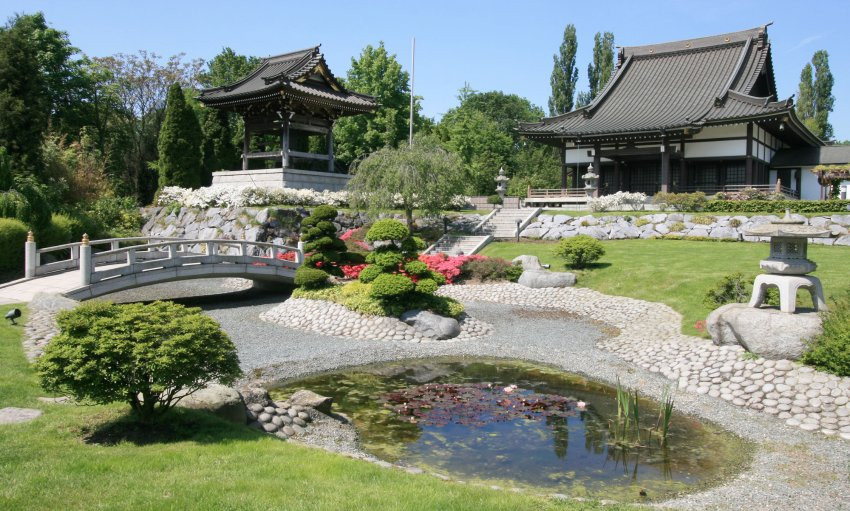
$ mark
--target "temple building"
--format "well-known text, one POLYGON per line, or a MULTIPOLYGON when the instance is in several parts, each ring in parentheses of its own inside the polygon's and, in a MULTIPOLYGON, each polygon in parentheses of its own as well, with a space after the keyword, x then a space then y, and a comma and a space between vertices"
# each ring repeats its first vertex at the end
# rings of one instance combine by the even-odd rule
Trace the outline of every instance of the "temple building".
POLYGON ((768 190, 780 189, 791 198, 820 199, 823 193, 813 168, 821 165, 850 164, 850 146, 828 147, 796 117, 792 98, 778 100, 767 25, 749 30, 675 42, 620 48, 613 76, 590 104, 567 113, 520 125, 519 132, 528 138, 559 147, 563 159, 562 187, 566 193, 569 173, 575 186, 581 185, 580 177, 591 163, 600 180, 598 194, 605 195, 621 190, 646 193, 703 191, 709 194, 752 187, 768 190))
POLYGON ((237 113, 243 118, 245 130, 241 170, 226 170, 213 173, 213 185, 281 187, 336 191, 344 188, 350 176, 336 163, 334 156, 333 127, 335 120, 341 117, 372 112, 377 107, 374 98, 345 89, 330 71, 318 46, 266 58, 248 75, 233 84, 203 90, 198 98, 204 106, 237 113))

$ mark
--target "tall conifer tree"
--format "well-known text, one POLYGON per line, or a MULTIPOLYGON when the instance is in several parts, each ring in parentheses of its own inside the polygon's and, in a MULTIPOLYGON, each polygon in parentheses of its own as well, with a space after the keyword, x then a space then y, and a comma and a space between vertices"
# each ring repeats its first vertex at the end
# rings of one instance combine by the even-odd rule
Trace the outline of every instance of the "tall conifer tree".
POLYGON ((165 117, 159 134, 158 143, 159 158, 156 165, 159 172, 159 186, 179 186, 189 188, 196 188, 201 185, 202 175, 202 153, 201 149, 202 133, 198 120, 191 106, 187 104, 182 89, 178 83, 174 83, 169 89, 167 97, 165 117))

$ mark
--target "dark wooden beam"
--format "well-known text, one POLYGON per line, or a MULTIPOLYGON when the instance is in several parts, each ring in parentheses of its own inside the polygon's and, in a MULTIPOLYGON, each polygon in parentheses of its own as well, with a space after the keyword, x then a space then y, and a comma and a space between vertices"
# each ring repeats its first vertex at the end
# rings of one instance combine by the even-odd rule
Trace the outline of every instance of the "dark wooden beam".
POLYGON ((671 192, 671 180, 670 157, 671 148, 664 140, 660 146, 661 154, 661 193, 667 193, 671 192))
POLYGON ((745 183, 749 185, 754 184, 752 148, 753 132, 753 123, 751 122, 747 124, 746 151, 746 160, 745 183))

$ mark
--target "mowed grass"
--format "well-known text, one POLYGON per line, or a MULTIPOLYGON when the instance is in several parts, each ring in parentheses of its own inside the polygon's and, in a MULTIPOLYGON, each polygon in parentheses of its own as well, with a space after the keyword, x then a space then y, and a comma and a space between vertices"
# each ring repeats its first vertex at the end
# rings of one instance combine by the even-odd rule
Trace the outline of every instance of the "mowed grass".
MULTIPOLYGON (((276 439, 245 427, 230 424, 201 412, 176 410, 167 423, 174 432, 162 434, 148 442, 124 441, 108 444, 88 442, 93 432, 102 437, 111 430, 113 442, 126 429, 127 405, 88 406, 45 404, 35 398, 45 395, 21 349, 22 326, 0 325, 0 406, 34 407, 44 410, 44 415, 34 421, 15 425, 0 425, 0 509, 127 510, 184 509, 266 510, 271 509, 326 510, 440 510, 447 509, 470 510, 580 510, 603 509, 599 504, 557 500, 447 482, 425 475, 412 475, 276 439)), ((11 307, 0 306, 3 315, 11 307)))
MULTIPOLYGON (((591 288, 606 294, 624 296, 667 304, 683 315, 683 332, 692 335, 706 335, 694 326, 697 321, 705 320, 711 309, 702 303, 707 290, 728 273, 739 272, 750 275, 760 273, 759 260, 769 256, 769 246, 765 243, 745 243, 663 240, 645 240, 619 240, 602 242, 606 253, 598 263, 591 268, 578 271, 577 286, 591 288)), ((818 263, 818 270, 812 274, 821 278, 827 299, 850 288, 850 247, 813 245, 809 249, 809 258, 818 263)), ((501 257, 509 260, 521 254, 537 255, 543 263, 552 264, 551 269, 557 271, 567 270, 562 259, 555 254, 557 242, 534 241, 517 243, 507 242, 492 243, 483 250, 483 255, 501 257)), ((806 306, 812 306, 807 291, 802 289, 798 295, 806 306)))

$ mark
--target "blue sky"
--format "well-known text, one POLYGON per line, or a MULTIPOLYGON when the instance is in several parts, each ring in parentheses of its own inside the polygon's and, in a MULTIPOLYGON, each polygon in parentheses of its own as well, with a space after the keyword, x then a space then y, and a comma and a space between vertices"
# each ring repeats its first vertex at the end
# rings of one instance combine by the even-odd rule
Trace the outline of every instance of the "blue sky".
POLYGON ((145 49, 165 56, 183 52, 189 57, 209 59, 227 45, 240 53, 263 56, 321 44, 332 71, 342 76, 365 45, 383 41, 408 71, 410 66, 410 38, 416 36, 416 94, 424 97, 424 114, 437 118, 457 104, 456 93, 467 81, 475 91, 500 90, 521 95, 544 108, 550 92, 549 83, 553 53, 558 49, 565 24, 572 23, 578 28, 580 89, 587 89, 586 66, 590 58, 594 32, 613 31, 617 45, 638 45, 729 32, 774 22, 769 31, 779 94, 783 98, 796 93, 800 71, 816 50, 827 49, 835 82, 836 107, 831 117, 837 139, 850 139, 850 55, 847 50, 847 21, 850 17, 850 4, 847 0, 817 1, 694 0, 664 1, 431 1, 427 2, 369 1, 180 1, 84 1, 0 0, 0 13, 7 17, 17 12, 43 11, 52 26, 68 32, 73 44, 92 57, 145 49))

